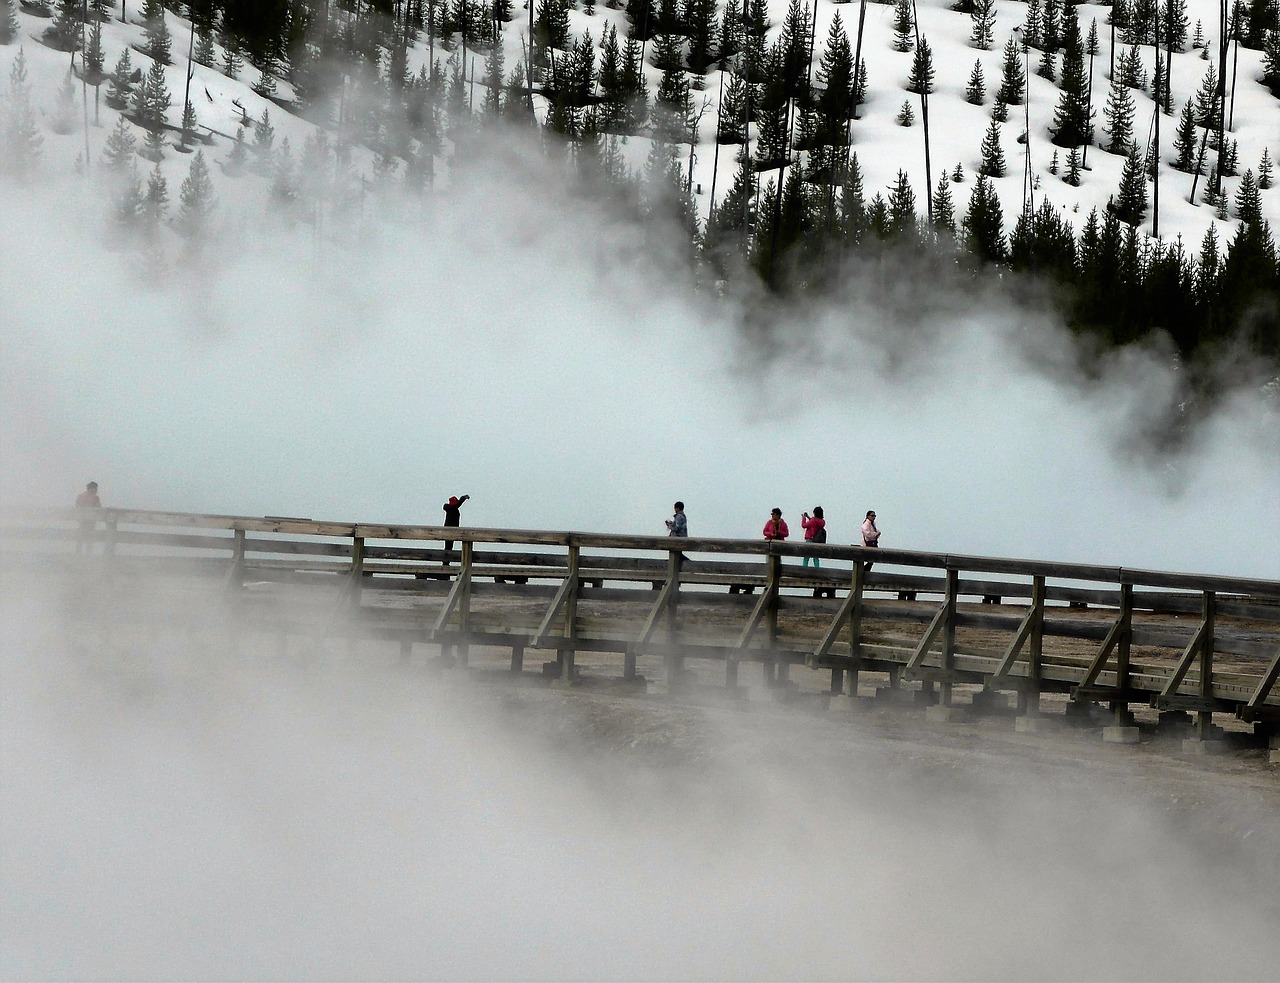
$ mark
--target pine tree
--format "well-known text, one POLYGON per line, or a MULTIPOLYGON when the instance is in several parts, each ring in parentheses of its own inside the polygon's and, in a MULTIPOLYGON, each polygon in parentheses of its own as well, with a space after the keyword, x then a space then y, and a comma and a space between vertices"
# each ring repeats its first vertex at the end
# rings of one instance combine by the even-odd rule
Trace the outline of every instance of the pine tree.
POLYGON ((1051 82, 1056 81, 1055 66, 1055 53, 1053 49, 1045 47, 1042 51, 1036 74, 1040 77, 1045 79, 1051 82))
POLYGON ((817 107, 819 118, 817 140, 823 146, 843 146, 847 144, 848 121, 852 113, 853 57, 848 38, 844 30, 838 9, 832 21, 817 73, 817 79, 822 88, 817 107))
POLYGON ((126 231, 131 230, 138 220, 142 207, 143 195, 140 177, 136 159, 130 158, 125 169, 120 172, 118 181, 114 183, 116 191, 113 201, 112 214, 117 228, 126 231))
POLYGON ((139 88, 134 92, 133 105, 133 113, 139 124, 150 131, 162 131, 166 121, 166 115, 172 104, 171 96, 168 89, 163 65, 158 61, 153 61, 139 88))
POLYGON ((31 87, 29 83, 24 50, 20 45, 18 53, 11 67, 7 111, 0 119, 3 129, 0 133, 0 163, 11 173, 24 177, 33 172, 41 159, 43 140, 30 103, 31 87))
POLYGON ((220 40, 222 44, 222 74, 231 79, 239 75, 244 66, 244 59, 240 54, 240 41, 234 34, 224 31, 220 40))
POLYGON ((683 20, 688 40, 688 49, 687 62, 690 68, 699 75, 705 74, 708 67, 715 59, 716 43, 716 17, 717 9, 715 0, 686 0, 683 20))
POLYGON ((202 150, 198 150, 193 158, 186 178, 180 187, 179 196, 180 207, 176 222, 177 231, 186 238, 192 239, 200 236, 207 229, 215 203, 212 183, 202 150))
POLYGON ((19 27, 15 5, 15 0, 0 0, 0 45, 7 45, 12 43, 18 35, 19 27))
POLYGON ((73 74, 69 71, 64 75, 58 90, 57 99, 50 126, 54 133, 64 135, 71 132, 75 125, 76 93, 73 74))
POLYGON ((1105 129, 1110 138, 1105 148, 1109 152, 1115 154, 1126 154, 1133 139, 1133 119, 1135 111, 1135 105, 1129 90, 1117 80, 1112 84, 1104 114, 1106 124, 1105 129))
POLYGON ((82 25, 82 0, 58 0, 57 11, 50 26, 44 33, 45 41, 57 50, 69 52, 79 51, 82 25))
POLYGON ((1116 72, 1116 79, 1125 87, 1142 90, 1146 88, 1148 77, 1137 46, 1131 46, 1127 51, 1123 52, 1118 60, 1116 72))
POLYGON ((171 64, 171 37, 166 21, 163 3, 159 0, 146 0, 142 14, 146 40, 143 49, 145 54, 162 65, 171 64))
POLYGON ((1269 148, 1264 148, 1259 166, 1258 179, 1258 186, 1260 190, 1267 190, 1271 188, 1273 184, 1272 163, 1269 156, 1269 148))
POLYGON ((148 179, 146 190, 140 205, 139 216, 146 231, 153 232, 163 220, 168 210, 169 198, 167 182, 158 163, 156 163, 148 179))
POLYGON ((677 144, 682 143, 689 123, 688 118, 691 107, 691 95, 688 77, 682 67, 673 67, 664 72, 655 96, 654 111, 655 134, 660 131, 659 138, 668 143, 677 144))
POLYGON ((1198 142, 1191 101, 1189 98, 1182 109, 1174 140, 1174 148, 1176 155, 1173 165, 1177 170, 1187 173, 1191 172, 1195 163, 1197 142, 1198 142))
POLYGON ((915 118, 914 111, 909 100, 904 100, 896 119, 898 125, 904 127, 911 127, 914 123, 915 118))
POLYGON ((124 172, 132 162, 138 149, 138 144, 131 127, 123 115, 116 118, 116 125, 104 142, 103 159, 109 171, 118 174, 124 172))
POLYGON ((951 179, 952 183, 959 184, 964 183, 965 175, 962 163, 958 161, 951 175, 951 179))
POLYGON ((900 52, 911 52, 914 47, 914 17, 910 0, 895 0, 894 25, 894 49, 900 52))
POLYGON ((1072 16, 1065 35, 1065 44, 1062 69, 1061 94, 1056 108, 1053 127, 1053 143, 1059 146, 1070 147, 1087 144, 1092 141, 1093 129, 1089 103, 1088 83, 1084 70, 1084 49, 1078 22, 1072 16))
POLYGON ((1063 179, 1065 183, 1072 187, 1079 187, 1081 183, 1081 156, 1077 148, 1073 147, 1068 151, 1067 164, 1067 170, 1063 179))
POLYGON ((1021 53, 1014 39, 1010 37, 1007 41, 1003 52, 1002 79, 997 95, 997 101, 1007 106, 1021 105, 1026 81, 1021 53))
POLYGON ((922 36, 914 54, 912 67, 907 86, 907 90, 916 93, 930 94, 934 91, 935 71, 933 64, 931 50, 927 39, 922 36))
POLYGON ((192 59, 199 64, 212 68, 215 64, 216 54, 212 29, 207 23, 197 27, 195 45, 192 59))
POLYGON ((954 235, 956 231, 956 222, 954 205, 950 190, 951 183, 948 179, 948 175, 944 171, 939 180, 933 196, 933 218, 935 229, 954 235))
POLYGON ((153 129, 146 132, 144 139, 144 148, 141 152, 142 156, 154 162, 158 162, 163 159, 166 143, 163 131, 159 129, 153 129))
POLYGON ((1162 16, 1160 17, 1161 39, 1163 45, 1175 51, 1180 51, 1184 50, 1188 36, 1189 24, 1186 0, 1165 0, 1162 16))
POLYGON ((1241 179, 1235 200, 1236 216, 1241 223, 1260 225, 1263 221, 1262 201, 1259 187, 1255 179, 1252 169, 1247 169, 1241 179))
POLYGON ((970 197, 968 208, 962 223, 962 228, 966 244, 971 253, 988 262, 1002 262, 1007 254, 1003 225, 1003 212, 997 195, 991 183, 984 174, 980 174, 970 197))
MULTIPOLYGON (((1042 19, 1042 9, 1041 0, 1027 0, 1026 13, 1023 28, 1023 42, 1027 48, 1040 48, 1042 44, 1042 35, 1041 31, 1042 19)), ((1008 40, 1013 41, 1012 37, 1008 40)))
POLYGON ((1202 79, 1195 98, 1195 121, 1197 125, 1216 131, 1221 115, 1221 104, 1218 93, 1218 80, 1216 71, 1211 61, 1202 79))
POLYGON ((534 26, 534 42, 538 48, 545 49, 549 47, 562 50, 568 46, 569 38, 569 10, 567 0, 539 0, 536 11, 536 18, 534 26))
POLYGON ((989 50, 994 42, 994 30, 996 19, 995 0, 974 0, 971 14, 972 24, 970 39, 970 45, 981 50, 989 50))
POLYGON ((108 84, 107 101, 108 105, 116 109, 123 109, 132 100, 133 88, 132 76, 134 71, 129 50, 125 47, 118 59, 108 84))
POLYGON ((998 98, 997 98, 990 117, 997 122, 1003 123, 1008 121, 1009 117, 1008 105, 998 98))
POLYGON ((1144 218, 1148 202, 1146 183, 1147 178, 1136 143, 1131 143, 1122 174, 1118 194, 1113 203, 1112 211, 1120 221, 1131 226, 1137 226, 1144 218))
POLYGON ((991 177, 1003 177, 1006 172, 1006 163, 1001 144, 1000 135, 1000 124, 993 119, 982 141, 980 152, 981 158, 979 169, 979 174, 991 177))
POLYGON ((257 95, 270 99, 276 94, 278 87, 275 72, 278 70, 275 57, 269 53, 260 58, 259 71, 259 76, 252 88, 257 95))
POLYGON ((102 40, 102 28, 101 21, 95 20, 89 31, 83 58, 85 70, 85 81, 95 87, 99 86, 106 76, 104 71, 105 55, 102 40))
POLYGON ((966 102, 975 105, 983 105, 985 101, 985 82, 980 59, 975 61, 966 89, 966 102))
POLYGON ((886 231, 889 236, 901 236, 915 231, 917 218, 916 209, 916 197, 905 171, 899 168, 894 184, 890 188, 890 194, 887 202, 888 220, 886 231))

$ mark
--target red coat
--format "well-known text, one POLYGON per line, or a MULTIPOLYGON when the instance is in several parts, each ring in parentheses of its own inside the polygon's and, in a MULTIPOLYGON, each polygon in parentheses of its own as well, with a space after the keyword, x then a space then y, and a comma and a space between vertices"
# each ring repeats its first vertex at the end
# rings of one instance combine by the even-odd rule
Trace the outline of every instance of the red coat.
POLYGON ((763 535, 766 540, 785 540, 790 532, 784 519, 779 519, 775 522, 772 518, 766 522, 763 531, 763 535))

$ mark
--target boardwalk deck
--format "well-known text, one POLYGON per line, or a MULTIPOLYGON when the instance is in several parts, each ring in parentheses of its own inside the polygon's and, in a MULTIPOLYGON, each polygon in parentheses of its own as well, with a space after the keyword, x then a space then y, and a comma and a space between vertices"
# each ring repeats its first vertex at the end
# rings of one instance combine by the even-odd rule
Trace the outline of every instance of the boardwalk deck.
POLYGON ((1122 736, 1134 705, 1195 714, 1197 740, 1211 736, 1214 714, 1229 714, 1266 732, 1280 722, 1280 582, 1039 561, 853 547, 495 529, 470 529, 321 522, 301 518, 62 510, 11 514, 0 518, 0 561, 6 577, 69 577, 94 601, 80 607, 86 617, 121 624, 207 617, 222 609, 245 630, 326 637, 374 638, 397 642, 407 656, 427 645, 464 664, 473 645, 510 649, 513 669, 523 668, 526 652, 546 652, 545 674, 570 684, 584 679, 575 662, 579 653, 612 653, 619 683, 641 686, 637 658, 659 657, 669 686, 679 686, 690 660, 722 666, 724 686, 734 689, 743 665, 757 665, 767 686, 786 688, 797 670, 827 673, 831 695, 857 696, 860 676, 875 674, 891 692, 910 684, 919 703, 950 707, 956 685, 1016 694, 1019 711, 1034 719, 1042 693, 1068 694, 1077 705, 1105 704, 1122 736), (822 558, 822 569, 800 566, 804 554, 822 558), (441 545, 446 535, 459 546, 447 555, 441 545))

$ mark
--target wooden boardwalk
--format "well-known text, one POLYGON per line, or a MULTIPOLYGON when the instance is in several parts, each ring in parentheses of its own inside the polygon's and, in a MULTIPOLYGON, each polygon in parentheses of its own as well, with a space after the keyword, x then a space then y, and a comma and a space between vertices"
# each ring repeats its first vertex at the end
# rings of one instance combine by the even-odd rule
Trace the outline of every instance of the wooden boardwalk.
POLYGON ((860 547, 496 529, 424 527, 158 512, 56 510, 0 516, 0 568, 7 577, 67 576, 87 585, 97 602, 81 609, 111 623, 177 622, 225 611, 241 629, 285 635, 382 639, 411 659, 420 646, 465 666, 473 646, 509 649, 511 671, 522 672, 529 651, 545 653, 540 675, 566 686, 590 682, 577 665, 579 653, 593 653, 593 678, 605 664, 618 685, 643 687, 637 657, 660 656, 668 687, 685 685, 692 664, 720 666, 726 696, 740 692, 739 672, 753 665, 766 685, 785 693, 800 671, 826 673, 831 698, 857 698, 860 677, 874 678, 888 697, 904 695, 943 719, 958 711, 955 688, 973 690, 966 711, 1016 696, 1019 729, 1036 729, 1043 693, 1066 694, 1080 712, 1099 705, 1111 712, 1108 740, 1137 740, 1131 709, 1151 706, 1171 721, 1193 719, 1188 742, 1192 747, 1214 736, 1213 715, 1228 715, 1273 735, 1280 720, 1280 581, 860 547), (822 568, 801 566, 805 555, 822 560, 822 568))

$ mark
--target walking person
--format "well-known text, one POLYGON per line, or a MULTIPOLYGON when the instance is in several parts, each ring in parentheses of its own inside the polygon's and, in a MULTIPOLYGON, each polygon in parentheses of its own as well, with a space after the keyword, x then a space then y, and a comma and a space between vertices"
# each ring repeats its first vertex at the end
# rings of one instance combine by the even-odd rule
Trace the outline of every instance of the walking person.
POLYGON ((765 541, 785 541, 789 533, 788 525, 782 517, 782 510, 776 507, 771 510, 771 518, 764 524, 763 534, 765 541))
MULTIPOLYGON (((89 481, 86 486, 85 490, 78 494, 75 501, 75 507, 79 509, 100 509, 102 505, 98 492, 98 485, 96 481, 89 481)), ((91 545, 90 541, 96 531, 97 525, 96 519, 86 519, 80 521, 80 530, 76 543, 76 552, 91 552, 91 545)))
MULTIPOLYGON (((861 527, 862 545, 869 548, 878 548, 878 543, 881 533, 876 524, 876 512, 869 510, 861 527)), ((870 572, 873 563, 869 561, 864 564, 864 573, 870 572)))
MULTIPOLYGON (((803 512, 801 525, 804 530, 804 536, 806 544, 818 545, 823 544, 827 541, 826 525, 824 517, 824 509, 820 506, 815 506, 811 517, 810 512, 803 512)), ((802 568, 808 567, 811 559, 815 569, 820 568, 820 557, 804 555, 802 559, 802 568)))
MULTIPOLYGON (((451 496, 443 508, 445 514, 444 525, 448 527, 460 527, 460 507, 471 497, 465 494, 461 496, 451 496)), ((454 542, 447 539, 444 543, 445 554, 444 565, 450 565, 449 553, 454 542)))

